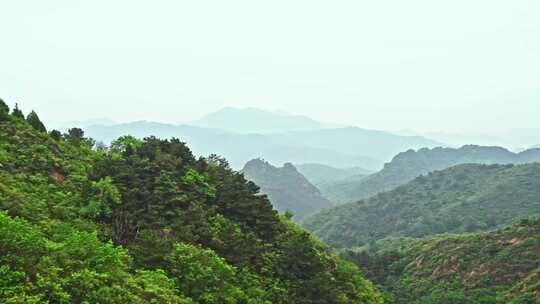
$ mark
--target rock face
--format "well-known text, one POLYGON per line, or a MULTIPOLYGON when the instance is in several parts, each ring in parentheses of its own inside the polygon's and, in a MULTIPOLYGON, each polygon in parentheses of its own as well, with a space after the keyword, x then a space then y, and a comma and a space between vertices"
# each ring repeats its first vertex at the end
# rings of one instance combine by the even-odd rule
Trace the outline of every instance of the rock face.
POLYGON ((242 171, 247 179, 251 180, 261 188, 261 192, 267 194, 273 205, 278 211, 283 212, 288 211, 294 214, 294 219, 298 221, 303 219, 305 216, 313 214, 325 208, 331 207, 331 203, 321 195, 319 190, 304 177, 292 164, 288 163, 284 164, 282 168, 276 167, 261 159, 255 159, 247 162, 242 171))

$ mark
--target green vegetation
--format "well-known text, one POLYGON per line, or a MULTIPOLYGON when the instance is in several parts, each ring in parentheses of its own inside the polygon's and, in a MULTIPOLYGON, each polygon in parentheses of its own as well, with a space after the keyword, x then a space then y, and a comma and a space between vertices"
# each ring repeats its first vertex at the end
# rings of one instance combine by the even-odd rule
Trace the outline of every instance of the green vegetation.
POLYGON ((405 246, 399 251, 391 251, 376 255, 348 252, 343 255, 362 267, 367 277, 371 279, 394 296, 396 303, 409 303, 488 304, 492 303, 521 304, 540 303, 540 217, 536 216, 528 219, 524 219, 513 225, 497 231, 484 233, 436 236, 413 242, 405 246))
POLYGON ((314 237, 276 212, 266 197, 258 195, 258 187, 230 168, 225 160, 215 156, 204 159, 196 159, 186 145, 176 139, 162 140, 152 137, 141 140, 128 136, 117 139, 109 148, 93 148, 94 141, 85 137, 83 130, 74 128, 65 134, 55 131, 45 133, 36 114, 26 121, 19 108, 11 114, 1 101, 0 106, 0 302, 5 303, 239 303, 382 303, 382 297, 351 263, 342 261, 314 237))
POLYGON ((434 234, 472 232, 492 229, 510 224, 514 219, 540 213, 540 163, 522 165, 480 165, 472 164, 456 166, 442 171, 437 171, 417 178, 411 182, 392 191, 383 193, 363 201, 342 205, 319 213, 305 220, 303 225, 335 248, 345 248, 365 246, 388 237, 408 237, 417 238, 434 234))
POLYGON ((456 165, 472 163, 481 164, 520 164, 536 162, 540 162, 540 149, 530 149, 517 154, 499 147, 488 147, 469 145, 458 149, 448 148, 436 148, 432 149, 424 148, 417 151, 411 150, 398 154, 391 162, 386 164, 382 170, 363 179, 349 179, 336 182, 328 186, 321 187, 321 191, 325 197, 335 203, 344 203, 353 202, 373 196, 379 193, 392 190, 411 181, 415 178, 433 171, 445 169, 456 165))
POLYGON ((331 202, 322 197, 320 191, 313 185, 290 163, 286 163, 282 168, 278 168, 263 160, 259 159, 255 159, 248 162, 244 167, 242 171, 248 179, 260 186, 263 193, 267 194, 270 200, 276 209, 281 212, 290 212, 295 220, 301 220, 306 216, 316 213, 318 211, 332 206, 331 202))

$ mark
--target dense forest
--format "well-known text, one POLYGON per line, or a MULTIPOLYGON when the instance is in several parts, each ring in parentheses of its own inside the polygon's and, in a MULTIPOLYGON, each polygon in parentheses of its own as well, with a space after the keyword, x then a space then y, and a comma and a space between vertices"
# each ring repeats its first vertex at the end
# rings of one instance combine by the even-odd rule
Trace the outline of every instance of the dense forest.
POLYGON ((500 147, 489 147, 468 145, 457 149, 440 147, 431 149, 424 148, 417 151, 409 150, 398 154, 378 172, 361 179, 353 178, 340 181, 321 187, 322 194, 334 203, 347 203, 370 197, 376 194, 394 189, 420 176, 436 170, 442 170, 456 165, 472 163, 481 164, 522 164, 540 161, 540 149, 530 149, 517 154, 500 147))
POLYGON ((282 167, 276 167, 261 159, 255 159, 248 162, 241 171, 247 179, 252 181, 258 185, 263 193, 267 194, 275 209, 288 214, 298 221, 323 209, 331 207, 333 205, 321 195, 319 190, 312 184, 296 169, 294 165, 287 163, 282 167))
POLYGON ((390 238, 387 243, 394 244, 400 240, 450 232, 455 233, 480 231, 494 229, 509 224, 516 219, 540 213, 540 163, 519 165, 488 165, 470 164, 460 165, 419 177, 407 184, 396 189, 359 202, 346 204, 323 211, 305 220, 303 225, 329 244, 337 248, 344 248, 377 245, 376 241, 390 238))
POLYGON ((503 303, 507 304, 528 303, 540 303, 540 217, 536 216, 518 222, 501 230, 489 232, 457 235, 440 235, 413 242, 405 246, 399 251, 389 251, 372 254, 364 252, 347 252, 342 255, 361 266, 367 277, 375 282, 382 288, 393 294, 397 303, 448 304, 478 304, 503 303))
POLYGON ((310 234, 275 211, 265 196, 260 196, 258 187, 230 168, 225 160, 216 156, 195 158, 189 148, 178 139, 164 140, 150 137, 140 140, 130 136, 119 137, 108 147, 97 145, 80 129, 74 128, 64 134, 54 130, 48 132, 36 113, 32 112, 25 117, 17 106, 12 111, 0 100, 0 302, 5 303, 324 303, 383 303, 383 297, 362 275, 356 266, 339 258, 310 234))

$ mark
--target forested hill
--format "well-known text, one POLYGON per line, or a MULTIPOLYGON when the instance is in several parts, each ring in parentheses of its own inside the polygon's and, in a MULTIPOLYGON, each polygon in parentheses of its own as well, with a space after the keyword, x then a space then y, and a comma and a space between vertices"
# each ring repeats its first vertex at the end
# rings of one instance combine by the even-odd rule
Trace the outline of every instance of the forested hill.
POLYGON ((382 303, 381 296, 352 264, 340 260, 310 234, 278 215, 266 198, 258 195, 258 186, 244 179, 243 175, 230 169, 225 160, 215 157, 196 159, 186 145, 176 139, 162 140, 150 137, 141 141, 131 137, 121 137, 107 149, 92 149, 93 141, 85 137, 80 129, 71 129, 66 135, 54 130, 48 133, 34 111, 26 118, 18 108, 12 111, 0 100, 0 303, 184 303, 218 304, 225 303, 382 303))
POLYGON ((276 167, 265 161, 260 159, 255 159, 247 162, 242 171, 248 179, 254 182, 261 187, 261 191, 269 196, 270 200, 276 209, 281 212, 289 211, 293 214, 295 220, 300 220, 307 216, 315 213, 320 210, 333 206, 330 202, 321 196, 320 191, 313 185, 291 164, 287 163, 281 168, 276 167))
POLYGON ((391 162, 387 163, 382 170, 361 180, 342 181, 331 186, 334 188, 344 189, 339 193, 324 190, 323 194, 332 201, 338 203, 354 202, 374 195, 378 193, 391 190, 410 181, 419 176, 435 170, 440 170, 460 164, 472 163, 483 164, 519 164, 536 162, 540 162, 540 149, 532 149, 524 151, 520 153, 514 153, 499 147, 491 147, 468 145, 457 149, 451 148, 435 148, 431 149, 425 148, 417 151, 411 150, 399 154, 393 158, 391 162))
POLYGON ((540 217, 536 216, 521 221, 501 230, 483 233, 456 235, 442 235, 425 239, 408 244, 398 252, 388 252, 378 256, 370 256, 364 253, 346 253, 346 257, 360 265, 367 276, 394 294, 397 303, 450 304, 523 304, 540 303, 540 217))
POLYGON ((368 245, 373 242, 390 237, 417 237, 448 232, 458 233, 479 231, 496 228, 511 223, 514 219, 540 213, 540 163, 520 165, 484 165, 472 164, 460 165, 419 177, 407 184, 396 189, 359 202, 346 204, 323 211, 305 220, 303 225, 334 247, 343 248, 368 245))

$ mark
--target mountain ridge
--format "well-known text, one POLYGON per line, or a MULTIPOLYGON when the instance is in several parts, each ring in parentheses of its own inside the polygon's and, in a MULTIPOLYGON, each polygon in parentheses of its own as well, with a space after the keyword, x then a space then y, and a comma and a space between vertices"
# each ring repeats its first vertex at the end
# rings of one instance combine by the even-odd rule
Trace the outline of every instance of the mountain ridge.
POLYGON ((87 135, 99 141, 109 143, 117 137, 125 135, 132 135, 138 138, 142 138, 153 135, 162 138, 176 137, 189 144, 196 155, 205 156, 212 154, 218 154, 226 157, 234 168, 239 169, 248 161, 255 158, 264 158, 272 163, 280 165, 287 162, 296 163, 318 163, 335 167, 345 167, 358 166, 374 171, 380 169, 384 161, 381 157, 391 157, 407 148, 420 148, 426 146, 438 146, 436 142, 421 138, 402 137, 381 131, 371 131, 358 128, 344 128, 269 134, 239 134, 219 129, 215 129, 185 125, 177 125, 145 121, 141 121, 108 126, 95 125, 84 128, 87 135))
POLYGON ((531 149, 517 153, 509 151, 508 149, 496 146, 465 145, 459 148, 449 148, 437 147, 432 149, 424 148, 417 150, 410 149, 404 152, 398 154, 389 162, 384 165, 383 169, 359 181, 343 181, 332 186, 345 190, 337 197, 330 193, 322 192, 327 198, 335 202, 345 203, 360 200, 382 192, 389 191, 412 180, 417 177, 435 170, 441 170, 456 165, 468 163, 489 164, 518 164, 536 162, 540 162, 540 149, 531 149))
POLYGON ((540 213, 540 163, 517 165, 496 165, 464 164, 433 172, 416 178, 412 181, 395 189, 355 203, 349 203, 325 210, 304 220, 303 226, 312 231, 323 240, 336 248, 359 247, 389 237, 408 237, 417 238, 432 234, 470 232, 492 229, 509 224, 517 218, 533 214, 540 213))
POLYGON ((337 126, 317 121, 307 116, 290 114, 283 112, 279 112, 269 111, 250 107, 244 108, 226 107, 216 111, 205 115, 200 119, 187 123, 190 125, 205 127, 216 128, 238 133, 250 133, 259 134, 278 133, 290 131, 315 130, 328 128, 337 126))

